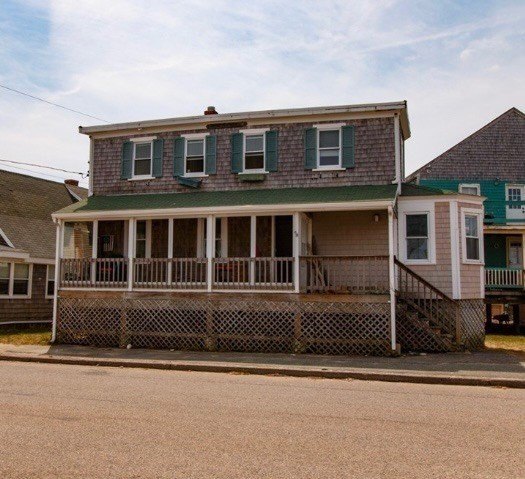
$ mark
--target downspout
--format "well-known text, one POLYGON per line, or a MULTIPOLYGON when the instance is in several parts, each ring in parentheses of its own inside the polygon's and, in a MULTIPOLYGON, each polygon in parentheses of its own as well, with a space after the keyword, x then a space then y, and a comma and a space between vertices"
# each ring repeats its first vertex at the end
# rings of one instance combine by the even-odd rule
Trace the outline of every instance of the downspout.
POLYGON ((62 238, 63 224, 62 220, 56 220, 55 218, 56 230, 55 260, 55 275, 53 303, 52 333, 51 341, 53 344, 56 340, 57 319, 58 315, 58 289, 60 277, 60 262, 61 252, 62 238))
POLYGON ((401 194, 401 187, 403 179, 402 177, 401 158, 400 132, 400 122, 399 113, 394 113, 394 147, 396 176, 395 182, 397 183, 397 195, 401 194))
POLYGON ((92 196, 93 194, 93 173, 94 151, 94 141, 92 137, 90 136, 90 143, 89 164, 89 169, 88 192, 88 196, 92 196))

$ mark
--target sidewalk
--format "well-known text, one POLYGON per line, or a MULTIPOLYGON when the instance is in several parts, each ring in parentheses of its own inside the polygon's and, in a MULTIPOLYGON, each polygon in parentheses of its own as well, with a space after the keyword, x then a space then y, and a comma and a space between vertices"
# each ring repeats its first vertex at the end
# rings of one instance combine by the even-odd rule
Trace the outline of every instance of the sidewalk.
POLYGON ((0 361, 21 361, 98 366, 148 368, 171 370, 297 376, 342 379, 351 379, 438 384, 490 386, 525 388, 525 356, 493 351, 470 353, 453 353, 396 357, 392 358, 374 357, 357 357, 246 353, 218 353, 133 349, 129 350, 60 345, 52 346, 19 346, 0 343, 0 361))

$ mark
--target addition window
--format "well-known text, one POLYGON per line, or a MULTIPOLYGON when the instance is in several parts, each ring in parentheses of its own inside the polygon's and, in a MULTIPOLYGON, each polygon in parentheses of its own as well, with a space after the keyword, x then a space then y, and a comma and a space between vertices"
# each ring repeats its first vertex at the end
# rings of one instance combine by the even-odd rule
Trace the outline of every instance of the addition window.
POLYGON ((460 184, 459 187, 459 192, 463 194, 475 195, 479 196, 480 194, 480 185, 478 184, 460 184))
POLYGON ((186 142, 185 176, 200 176, 204 174, 205 143, 205 139, 187 139, 186 142))
POLYGON ((429 238, 428 213, 418 213, 416 214, 406 214, 406 256, 407 260, 429 260, 429 238))
POLYGON ((140 143, 134 143, 133 154, 133 173, 134 177, 148 177, 152 176, 152 142, 144 142, 140 143))
POLYGON ((10 277, 11 263, 1 262, 0 265, 0 296, 8 296, 9 294, 10 277))
POLYGON ((336 129, 326 130, 318 129, 318 168, 328 168, 326 169, 341 167, 341 151, 340 147, 341 141, 341 128, 336 129))
POLYGON ((29 264, 21 263, 15 263, 14 266, 13 289, 13 295, 27 296, 29 293, 29 264))
POLYGON ((264 161, 265 139, 265 134, 258 134, 252 135, 244 134, 244 171, 248 172, 259 171, 259 172, 264 171, 265 167, 264 161))
POLYGON ((55 265, 47 265, 46 286, 46 297, 51 299, 54 295, 55 285, 55 265))
POLYGON ((17 297, 24 298, 30 297, 30 277, 32 269, 30 264, 24 263, 14 263, 0 262, 0 297, 17 298, 17 297))
POLYGON ((476 261, 476 262, 480 260, 480 249, 479 226, 479 215, 475 214, 465 214, 464 217, 465 245, 465 256, 466 260, 472 261, 476 261))

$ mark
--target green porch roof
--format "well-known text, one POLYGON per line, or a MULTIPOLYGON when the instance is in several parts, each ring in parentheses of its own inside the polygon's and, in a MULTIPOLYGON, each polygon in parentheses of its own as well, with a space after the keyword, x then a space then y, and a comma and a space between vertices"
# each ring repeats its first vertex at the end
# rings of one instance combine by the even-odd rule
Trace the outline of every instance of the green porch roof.
MULTIPOLYGON (((95 211, 142 210, 161 209, 223 207, 228 206, 257 206, 287 204, 300 204, 375 201, 393 201, 396 194, 396 184, 388 185, 369 185, 305 188, 255 189, 224 191, 207 191, 180 193, 98 196, 94 196, 58 211, 57 214, 80 213, 95 211)), ((420 196, 446 194, 443 190, 413 185, 403 185, 403 195, 414 196, 420 196)))

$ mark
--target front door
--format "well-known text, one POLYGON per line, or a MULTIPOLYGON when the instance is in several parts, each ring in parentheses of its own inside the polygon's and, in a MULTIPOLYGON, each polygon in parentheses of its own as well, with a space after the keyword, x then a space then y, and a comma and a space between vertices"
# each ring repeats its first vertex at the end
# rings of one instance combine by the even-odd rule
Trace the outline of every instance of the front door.
POLYGON ((508 267, 511 268, 521 269, 522 265, 522 245, 521 241, 517 240, 509 240, 508 247, 508 267))

